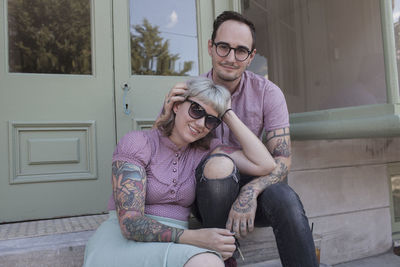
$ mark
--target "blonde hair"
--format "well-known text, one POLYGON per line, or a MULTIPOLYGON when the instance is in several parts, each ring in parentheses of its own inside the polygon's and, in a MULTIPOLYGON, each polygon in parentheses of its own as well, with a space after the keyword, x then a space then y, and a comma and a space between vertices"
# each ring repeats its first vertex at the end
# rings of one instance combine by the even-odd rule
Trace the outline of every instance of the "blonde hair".
MULTIPOLYGON (((226 110, 229 101, 231 96, 229 91, 225 88, 223 86, 217 85, 211 80, 207 78, 203 77, 197 77, 186 82, 187 88, 188 88, 183 95, 187 99, 191 97, 195 97, 206 104, 210 106, 218 113, 218 117, 220 118, 226 110)), ((170 117, 162 120, 157 125, 159 130, 166 136, 170 136, 174 127, 175 123, 175 113, 172 111, 170 117)), ((209 149, 210 140, 213 138, 213 131, 210 131, 205 137, 194 142, 190 144, 193 147, 200 147, 205 149, 209 149)))

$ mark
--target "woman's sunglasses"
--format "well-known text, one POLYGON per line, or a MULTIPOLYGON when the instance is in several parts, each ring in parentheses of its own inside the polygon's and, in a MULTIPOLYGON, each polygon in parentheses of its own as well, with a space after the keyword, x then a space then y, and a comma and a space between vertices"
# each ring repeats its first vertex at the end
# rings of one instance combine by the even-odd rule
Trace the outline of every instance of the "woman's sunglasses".
POLYGON ((222 121, 218 118, 212 115, 209 115, 201 105, 191 100, 188 99, 184 101, 187 101, 191 103, 191 104, 188 110, 188 114, 194 119, 199 119, 203 117, 205 117, 205 127, 210 130, 212 130, 219 126, 219 125, 222 121))

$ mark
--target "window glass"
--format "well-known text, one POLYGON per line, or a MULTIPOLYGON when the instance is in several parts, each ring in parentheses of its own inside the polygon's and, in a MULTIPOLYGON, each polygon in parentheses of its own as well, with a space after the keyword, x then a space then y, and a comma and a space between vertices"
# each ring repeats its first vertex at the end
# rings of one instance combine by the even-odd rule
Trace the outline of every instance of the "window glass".
POLYGON ((69 74, 92 74, 91 45, 91 23, 90 0, 42 0, 38 1, 28 0, 8 0, 8 35, 9 71, 23 73, 46 73, 69 74))
POLYGON ((290 112, 303 112, 327 109, 373 104, 386 103, 386 90, 379 0, 242 0, 242 11, 245 16, 255 23, 257 36, 256 41, 257 54, 249 69, 268 78, 279 86, 285 94, 290 112))
POLYGON ((398 73, 399 89, 400 87, 400 0, 392 0, 393 16, 394 29, 395 39, 396 52, 397 68, 398 73))
POLYGON ((171 75, 175 76, 188 75, 194 76, 198 75, 198 50, 197 35, 196 12, 196 4, 195 0, 130 0, 131 52, 132 75, 171 75))
POLYGON ((394 221, 396 222, 400 222, 400 175, 396 175, 391 177, 391 183, 392 193, 393 203, 394 217, 394 221))

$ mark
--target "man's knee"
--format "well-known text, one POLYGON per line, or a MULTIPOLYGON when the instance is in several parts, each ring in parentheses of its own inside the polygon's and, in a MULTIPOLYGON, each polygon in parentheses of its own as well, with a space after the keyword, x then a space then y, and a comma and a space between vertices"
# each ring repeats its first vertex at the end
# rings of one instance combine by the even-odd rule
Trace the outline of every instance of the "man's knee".
POLYGON ((302 216, 304 215, 304 211, 303 206, 300 199, 295 191, 285 183, 280 182, 276 184, 272 185, 264 190, 260 195, 258 199, 259 205, 264 206, 264 208, 268 209, 270 213, 274 213, 278 215, 283 216, 290 217, 299 215, 302 216))
POLYGON ((206 178, 211 179, 216 179, 225 178, 233 173, 235 168, 234 163, 231 158, 225 155, 221 154, 216 154, 211 157, 205 162, 204 167, 203 173, 206 178))

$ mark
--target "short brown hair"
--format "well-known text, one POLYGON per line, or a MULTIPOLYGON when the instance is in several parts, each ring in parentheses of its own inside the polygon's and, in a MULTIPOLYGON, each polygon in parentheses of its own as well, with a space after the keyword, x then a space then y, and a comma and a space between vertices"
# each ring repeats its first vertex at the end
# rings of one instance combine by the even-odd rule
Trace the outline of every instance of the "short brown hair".
POLYGON ((214 21, 213 26, 213 30, 212 34, 211 39, 214 43, 215 40, 217 31, 221 24, 226 21, 231 20, 237 21, 246 24, 249 28, 251 32, 253 40, 251 50, 255 49, 255 44, 256 40, 255 33, 255 27, 253 23, 249 20, 247 19, 241 14, 237 12, 231 11, 225 11, 219 15, 214 21))

